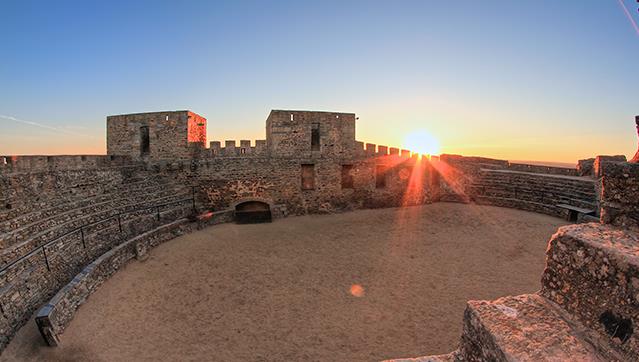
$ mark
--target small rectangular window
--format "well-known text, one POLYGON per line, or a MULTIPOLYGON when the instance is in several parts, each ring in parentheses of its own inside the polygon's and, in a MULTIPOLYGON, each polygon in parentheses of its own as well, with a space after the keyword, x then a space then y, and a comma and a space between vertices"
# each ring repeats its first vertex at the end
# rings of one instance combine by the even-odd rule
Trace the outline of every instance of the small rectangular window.
POLYGON ((377 166, 376 167, 376 188, 382 188, 386 187, 386 167, 384 166, 379 165, 377 166))
POLYGON ((342 189, 352 189, 354 184, 353 176, 351 172, 352 172, 353 166, 351 165, 342 165, 341 183, 342 189))
POLYGON ((246 149, 245 148, 241 148, 241 152, 239 153, 243 154, 246 154, 246 149))
POLYGON ((146 155, 149 153, 150 145, 149 130, 148 126, 143 126, 141 127, 140 128, 140 149, 141 155, 146 155))
POLYGON ((312 164, 302 164, 301 167, 301 176, 302 190, 311 190, 315 188, 314 183, 315 176, 314 173, 314 165, 312 164))
POLYGON ((311 150, 314 151, 319 151, 320 149, 320 128, 319 123, 312 123, 311 132, 311 150))

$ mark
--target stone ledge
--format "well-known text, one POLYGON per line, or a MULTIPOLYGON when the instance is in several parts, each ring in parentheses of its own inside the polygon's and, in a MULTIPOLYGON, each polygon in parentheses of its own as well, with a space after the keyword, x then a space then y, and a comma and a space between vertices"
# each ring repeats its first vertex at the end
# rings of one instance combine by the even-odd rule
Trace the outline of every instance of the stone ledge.
POLYGON ((541 295, 556 303, 589 328, 597 333, 614 348, 628 356, 635 356, 639 354, 639 340, 637 330, 639 322, 639 237, 637 233, 602 224, 590 223, 562 227, 550 240, 547 252, 546 268, 543 273, 541 295))
POLYGON ((383 361, 384 362, 451 362, 464 361, 460 357, 457 351, 451 353, 442 355, 425 356, 413 358, 405 358, 395 359, 383 361))
POLYGON ((544 298, 536 294, 500 298, 494 301, 469 301, 464 316, 464 326, 460 351, 464 360, 471 361, 610 361, 610 357, 583 336, 584 327, 567 320, 560 309, 544 298))

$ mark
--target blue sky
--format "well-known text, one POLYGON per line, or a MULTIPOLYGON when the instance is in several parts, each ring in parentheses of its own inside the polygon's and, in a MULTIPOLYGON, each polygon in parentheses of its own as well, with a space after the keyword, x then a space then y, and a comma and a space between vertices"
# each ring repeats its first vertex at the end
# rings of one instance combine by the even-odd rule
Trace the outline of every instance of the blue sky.
MULTIPOLYGON (((0 1, 0 154, 105 153, 105 119, 106 115, 161 110, 190 109, 208 118, 208 140, 264 138, 264 122, 270 109, 302 109, 356 112, 359 117, 357 139, 400 147, 409 133, 425 130, 439 140, 443 152, 517 159, 571 162, 598 154, 635 154, 637 143, 633 122, 639 111, 639 36, 617 0, 511 1, 166 1, 0 1), (15 119, 34 122, 51 128, 22 123, 15 119)), ((624 4, 639 23, 638 3, 628 0, 624 4)))

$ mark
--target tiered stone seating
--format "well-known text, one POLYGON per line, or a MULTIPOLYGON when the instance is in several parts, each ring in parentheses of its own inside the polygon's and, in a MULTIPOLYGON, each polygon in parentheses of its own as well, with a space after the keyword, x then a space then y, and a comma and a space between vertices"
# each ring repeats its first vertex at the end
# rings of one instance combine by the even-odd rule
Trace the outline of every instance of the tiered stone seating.
MULTIPOLYGON (((0 266, 11 259, 75 229, 81 226, 100 221, 119 213, 191 197, 189 190, 182 186, 174 185, 156 181, 151 186, 141 187, 137 186, 131 189, 124 187, 108 194, 66 203, 41 211, 36 211, 7 221, 1 224, 8 232, 4 233, 5 244, 10 244, 0 252, 0 266)), ((129 217, 128 213, 123 218, 129 217)))
MULTIPOLYGON (((591 223, 562 227, 551 239, 547 253, 546 268, 542 277, 542 289, 539 293, 505 297, 492 301, 469 301, 464 316, 464 325, 459 350, 445 356, 422 357, 414 360, 421 361, 635 361, 639 353, 639 337, 636 329, 639 321, 639 235, 633 232, 605 225, 591 223)), ((410 361, 401 359, 393 361, 410 361)))
POLYGON ((68 194, 56 201, 53 197, 41 200, 42 209, 31 211, 22 215, 14 213, 0 222, 4 242, 10 241, 9 246, 0 250, 0 333, 0 346, 4 345, 10 336, 29 318, 33 311, 70 280, 86 265, 99 256, 119 245, 124 241, 171 221, 185 217, 192 213, 191 190, 188 186, 168 179, 147 175, 139 179, 133 179, 92 196, 79 195, 75 197, 68 194))
POLYGON ((482 169, 478 177, 474 179, 469 188, 468 193, 471 199, 477 203, 516 208, 558 216, 567 216, 567 209, 557 206, 562 204, 595 211, 597 207, 595 184, 594 180, 584 177, 539 174, 515 171, 482 169))

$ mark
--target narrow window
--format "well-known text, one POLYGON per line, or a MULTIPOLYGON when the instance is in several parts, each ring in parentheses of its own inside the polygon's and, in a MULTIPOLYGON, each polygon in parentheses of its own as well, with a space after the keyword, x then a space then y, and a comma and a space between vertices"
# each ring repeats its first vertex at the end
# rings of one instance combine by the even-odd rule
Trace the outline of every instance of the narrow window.
POLYGON ((312 164, 302 164, 301 167, 301 174, 302 190, 310 190, 314 189, 314 177, 315 179, 314 170, 314 165, 312 164))
POLYGON ((319 123, 312 123, 311 134, 311 150, 314 151, 319 151, 320 149, 320 130, 319 123))
POLYGON ((140 149, 141 155, 147 155, 149 152, 150 147, 149 130, 148 126, 143 126, 141 127, 140 128, 140 149))
POLYGON ((376 188, 384 188, 386 185, 386 170, 385 166, 378 165, 377 167, 376 165, 376 188))
POLYGON ((242 154, 246 154, 246 149, 245 148, 241 148, 240 153, 242 154))
POLYGON ((341 183, 342 189, 352 189, 354 184, 353 180, 353 176, 351 173, 353 166, 351 165, 342 165, 342 172, 341 177, 342 175, 341 183))
POLYGON ((4 165, 7 165, 8 164, 7 159, 7 157, 2 157, 2 162, 0 162, 4 165))

